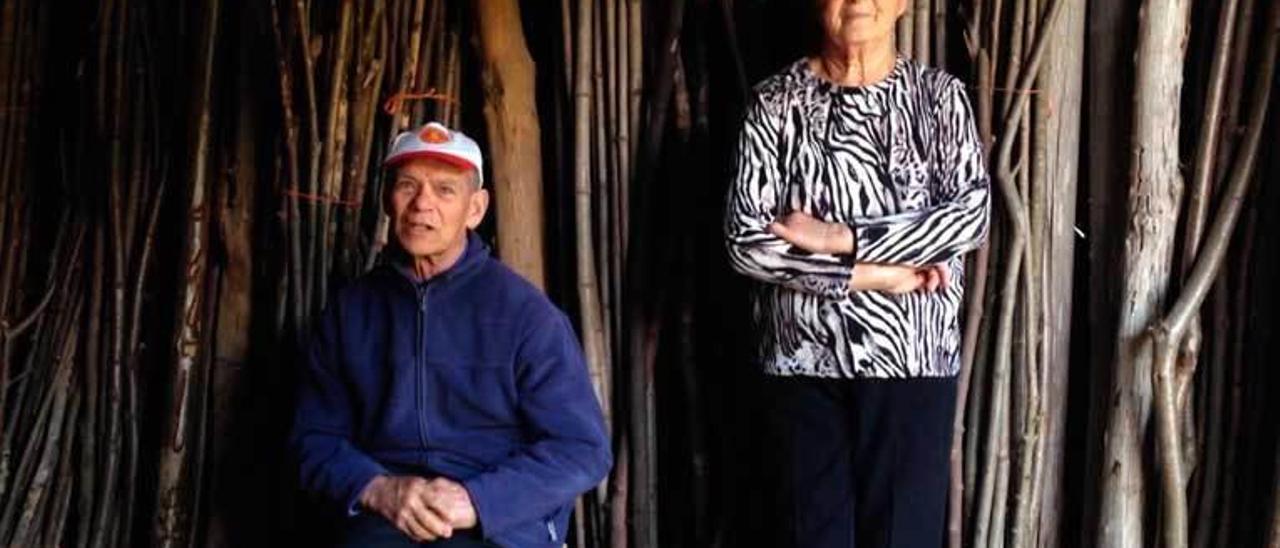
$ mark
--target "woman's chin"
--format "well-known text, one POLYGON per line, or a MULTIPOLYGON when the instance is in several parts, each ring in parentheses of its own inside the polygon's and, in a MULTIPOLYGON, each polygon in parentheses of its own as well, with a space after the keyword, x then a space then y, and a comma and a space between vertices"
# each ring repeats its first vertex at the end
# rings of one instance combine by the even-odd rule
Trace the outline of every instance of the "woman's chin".
POLYGON ((859 46, 874 42, 879 39, 887 38, 888 33, 880 29, 877 29, 869 18, 865 18, 866 20, 861 19, 844 25, 836 34, 838 42, 845 46, 859 46))

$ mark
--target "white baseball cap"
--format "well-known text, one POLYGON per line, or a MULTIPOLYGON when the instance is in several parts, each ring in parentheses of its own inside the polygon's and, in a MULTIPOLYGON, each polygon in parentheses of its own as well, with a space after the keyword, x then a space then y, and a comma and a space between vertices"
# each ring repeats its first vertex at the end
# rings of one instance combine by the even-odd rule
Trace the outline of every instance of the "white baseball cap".
POLYGON ((392 145, 383 163, 383 167, 393 167, 405 161, 418 158, 435 158, 464 168, 476 170, 478 182, 483 186, 483 157, 479 146, 473 139, 438 122, 431 122, 414 131, 407 131, 400 134, 393 140, 392 145))

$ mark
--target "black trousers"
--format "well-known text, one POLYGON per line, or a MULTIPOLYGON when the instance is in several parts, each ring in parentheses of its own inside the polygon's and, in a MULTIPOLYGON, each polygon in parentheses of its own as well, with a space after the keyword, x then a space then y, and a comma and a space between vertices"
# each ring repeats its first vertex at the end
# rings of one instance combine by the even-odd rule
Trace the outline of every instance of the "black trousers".
POLYGON ((413 547, 436 548, 496 548, 494 544, 479 539, 473 530, 456 531, 453 537, 427 543, 418 543, 407 536, 382 517, 367 511, 356 516, 346 518, 341 528, 340 542, 335 545, 340 548, 390 548, 413 547))
POLYGON ((808 378, 768 377, 765 392, 772 399, 769 418, 777 486, 775 546, 802 548, 937 548, 943 545, 949 472, 948 464, 956 390, 956 378, 930 378, 895 380, 869 379, 847 380, 808 378))

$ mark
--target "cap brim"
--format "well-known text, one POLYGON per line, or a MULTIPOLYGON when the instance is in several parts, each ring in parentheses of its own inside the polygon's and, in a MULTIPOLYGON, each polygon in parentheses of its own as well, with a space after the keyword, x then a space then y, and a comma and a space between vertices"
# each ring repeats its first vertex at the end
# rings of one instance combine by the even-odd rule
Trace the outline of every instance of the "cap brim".
POLYGON ((465 159, 455 155, 443 152, 426 150, 428 151, 418 151, 408 152, 387 158, 382 165, 385 167, 394 167, 411 160, 428 158, 440 160, 458 167, 465 169, 469 169, 478 171, 478 167, 465 159))

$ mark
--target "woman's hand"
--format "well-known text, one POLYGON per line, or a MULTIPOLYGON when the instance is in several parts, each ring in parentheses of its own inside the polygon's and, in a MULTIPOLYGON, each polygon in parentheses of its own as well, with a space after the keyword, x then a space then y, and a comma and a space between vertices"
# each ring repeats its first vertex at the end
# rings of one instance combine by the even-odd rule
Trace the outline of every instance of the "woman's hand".
MULTIPOLYGON (((872 290, 900 294, 921 290, 931 292, 948 287, 950 282, 950 270, 944 265, 933 265, 922 268, 894 265, 858 263, 854 268, 849 287, 856 291, 872 290)), ((836 254, 848 254, 854 252, 854 234, 850 227, 843 224, 825 222, 803 212, 795 211, 767 226, 771 233, 796 246, 813 253, 836 254)))
POLYGON ((834 254, 848 254, 854 251, 854 237, 852 229, 846 225, 838 223, 827 223, 800 211, 795 211, 768 225, 768 230, 773 234, 796 246, 813 253, 834 254))
POLYGON ((858 263, 854 267, 850 282, 851 289, 855 291, 880 291, 896 294, 903 294, 921 290, 929 292, 948 287, 950 282, 950 273, 945 265, 934 265, 924 268, 866 263, 858 263))

